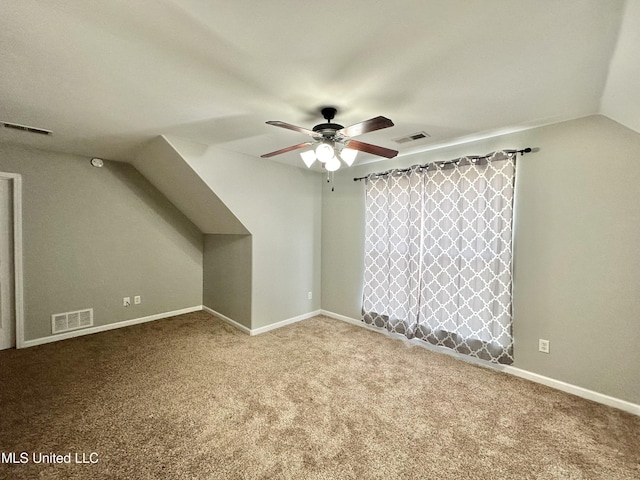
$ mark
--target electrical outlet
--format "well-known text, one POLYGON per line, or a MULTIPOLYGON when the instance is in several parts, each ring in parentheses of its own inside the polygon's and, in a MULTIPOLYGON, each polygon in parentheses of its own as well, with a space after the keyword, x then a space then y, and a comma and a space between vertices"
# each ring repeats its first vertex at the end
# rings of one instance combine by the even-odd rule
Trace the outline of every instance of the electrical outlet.
POLYGON ((539 339, 539 351, 545 353, 550 353, 550 341, 548 340, 543 339, 539 339))
POLYGON ((308 299, 311 300, 312 298, 312 292, 308 292, 308 299))
POLYGON ((130 306, 131 302, 130 297, 124 297, 123 300, 123 306, 126 307, 130 306))
POLYGON ((141 302, 141 296, 134 296, 134 303, 135 305, 139 305, 141 302))

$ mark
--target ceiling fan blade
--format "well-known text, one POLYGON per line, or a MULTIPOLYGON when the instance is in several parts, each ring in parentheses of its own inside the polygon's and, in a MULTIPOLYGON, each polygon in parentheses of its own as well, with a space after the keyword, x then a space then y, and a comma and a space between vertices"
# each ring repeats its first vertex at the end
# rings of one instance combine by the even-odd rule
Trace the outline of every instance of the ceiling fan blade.
POLYGON ((392 158, 398 155, 398 151, 379 146, 374 145, 362 142, 355 140, 350 140, 346 143, 346 147, 368 153, 387 158, 392 158))
POLYGON ((267 124, 287 129, 310 135, 315 138, 320 138, 323 136, 320 133, 281 121, 266 121, 267 124))
POLYGON ((313 142, 305 142, 296 145, 281 149, 276 151, 261 155, 261 158, 267 158, 275 156, 281 154, 286 153, 291 151, 309 146, 313 144, 313 142))
POLYGON ((383 116, 379 116, 344 128, 336 132, 346 137, 351 137, 361 135, 370 132, 394 126, 394 123, 389 119, 383 116))

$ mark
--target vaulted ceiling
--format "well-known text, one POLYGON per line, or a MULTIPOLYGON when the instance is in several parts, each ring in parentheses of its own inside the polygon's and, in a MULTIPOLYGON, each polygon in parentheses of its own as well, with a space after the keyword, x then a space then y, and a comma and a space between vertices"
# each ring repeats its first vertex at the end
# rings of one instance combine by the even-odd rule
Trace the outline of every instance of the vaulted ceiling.
MULTIPOLYGON (((640 11, 637 0, 515 0, 448 0, 340 1, 304 2, 297 0, 111 0, 105 3, 82 0, 24 0, 4 3, 0 20, 0 120, 53 130, 47 137, 0 128, 0 140, 30 144, 42 148, 130 162, 137 148, 159 134, 170 134, 253 156, 305 141, 305 135, 265 125, 266 120, 280 120, 309 128, 323 121, 318 112, 321 106, 332 105, 340 109, 335 120, 346 126, 381 114, 394 120, 395 127, 366 134, 358 139, 407 152, 602 112, 638 130, 640 120, 629 105, 637 105, 640 74, 637 58, 640 11), (422 131, 429 133, 425 140, 399 145, 393 139, 422 131)), ((269 159, 303 167, 296 152, 269 159)), ((361 155, 358 162, 372 161, 377 157, 361 155)))

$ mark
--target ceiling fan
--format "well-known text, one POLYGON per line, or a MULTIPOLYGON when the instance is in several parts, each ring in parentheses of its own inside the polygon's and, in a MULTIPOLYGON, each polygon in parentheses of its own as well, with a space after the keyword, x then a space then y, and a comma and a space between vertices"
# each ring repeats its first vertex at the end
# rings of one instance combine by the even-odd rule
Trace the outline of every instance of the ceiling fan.
POLYGON ((392 158, 397 155, 398 151, 352 139, 351 137, 394 126, 393 122, 388 118, 380 116, 346 127, 331 122, 337 113, 337 109, 333 107, 326 107, 321 109, 321 113, 327 122, 316 125, 311 130, 280 121, 266 121, 267 124, 307 134, 311 136, 313 140, 261 155, 263 159, 307 147, 314 146, 314 148, 300 153, 302 159, 309 168, 317 159, 329 171, 334 171, 340 168, 340 158, 350 167, 354 162, 358 151, 360 151, 387 158, 392 158))

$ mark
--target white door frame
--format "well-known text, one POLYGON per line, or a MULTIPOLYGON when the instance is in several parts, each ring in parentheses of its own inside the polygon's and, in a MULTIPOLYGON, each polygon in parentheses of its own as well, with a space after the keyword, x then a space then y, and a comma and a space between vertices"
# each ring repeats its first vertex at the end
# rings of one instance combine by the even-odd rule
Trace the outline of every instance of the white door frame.
POLYGON ((15 304, 16 326, 15 330, 16 338, 16 348, 24 348, 24 316, 23 293, 23 275, 22 252, 22 177, 20 174, 0 172, 0 179, 7 179, 12 182, 13 198, 13 228, 14 236, 13 240, 14 246, 14 260, 15 304))

